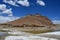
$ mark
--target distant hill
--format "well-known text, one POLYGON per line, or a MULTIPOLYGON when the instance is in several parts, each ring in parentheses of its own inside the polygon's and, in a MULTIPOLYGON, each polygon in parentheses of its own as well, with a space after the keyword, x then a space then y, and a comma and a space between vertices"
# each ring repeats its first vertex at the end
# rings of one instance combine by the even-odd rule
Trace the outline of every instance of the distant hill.
POLYGON ((51 22, 50 18, 49 20, 46 16, 44 16, 37 14, 33 15, 32 14, 25 16, 17 20, 6 23, 9 24, 21 26, 31 26, 44 27, 55 27, 55 25, 51 22))
POLYGON ((54 31, 55 26, 56 27, 48 17, 40 15, 41 14, 33 14, 35 15, 30 14, 28 15, 27 15, 19 19, 12 21, 9 22, 4 24, 0 24, 0 29, 4 28, 2 29, 7 28, 13 31, 22 31, 35 34, 48 32, 54 31))

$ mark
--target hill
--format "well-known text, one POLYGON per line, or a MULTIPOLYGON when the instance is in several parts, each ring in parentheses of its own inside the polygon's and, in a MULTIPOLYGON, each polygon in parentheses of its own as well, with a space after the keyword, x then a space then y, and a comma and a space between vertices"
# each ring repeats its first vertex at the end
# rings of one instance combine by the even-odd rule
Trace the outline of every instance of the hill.
MULTIPOLYGON (((39 33, 49 32, 53 31, 56 26, 52 23, 52 21, 45 16, 44 16, 37 14, 33 15, 32 14, 25 16, 19 19, 9 22, 5 24, 2 24, 1 25, 2 28, 2 25, 3 25, 4 30, 6 28, 10 31, 22 31, 32 33, 36 34, 39 33)), ((3 29, 1 28, 0 29, 3 29)))
POLYGON ((44 16, 37 14, 33 15, 31 14, 29 15, 28 15, 17 20, 6 23, 9 24, 13 24, 11 25, 16 26, 25 27, 23 26, 28 27, 33 27, 31 26, 36 27, 55 27, 55 25, 51 22, 52 21, 45 16, 44 16))

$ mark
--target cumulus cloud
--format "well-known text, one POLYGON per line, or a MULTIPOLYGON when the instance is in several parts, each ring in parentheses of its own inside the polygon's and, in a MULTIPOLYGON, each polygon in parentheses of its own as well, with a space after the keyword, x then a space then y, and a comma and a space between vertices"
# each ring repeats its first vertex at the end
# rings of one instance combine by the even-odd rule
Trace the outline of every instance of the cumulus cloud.
POLYGON ((4 14, 8 14, 9 16, 13 16, 12 13, 12 8, 8 9, 7 9, 5 4, 0 4, 0 11, 4 14))
POLYGON ((20 5, 23 5, 23 6, 29 6, 29 3, 28 0, 15 0, 13 1, 13 0, 3 0, 3 2, 10 4, 10 5, 18 6, 19 3, 20 5), (18 3, 18 4, 17 3, 18 3))
MULTIPOLYGON (((30 4, 28 0, 4 0, 2 1, 11 5, 18 6, 20 6, 17 4, 23 5, 21 6, 26 6, 26 7, 30 6, 30 4)), ((45 6, 45 2, 42 0, 37 0, 37 3, 42 6, 45 6)))
POLYGON ((10 21, 14 21, 15 20, 20 18, 18 17, 12 17, 6 16, 8 17, 2 16, 0 16, 0 23, 5 23, 10 21))
POLYGON ((15 20, 19 18, 20 17, 14 17, 12 13, 12 8, 7 9, 7 6, 4 4, 0 4, 0 13, 1 11, 0 15, 0 23, 4 23, 15 20), (8 16, 7 17, 3 16, 1 16, 1 14, 8 14, 8 16))
POLYGON ((45 5, 44 1, 40 0, 37 0, 37 3, 42 6, 46 6, 45 5))
POLYGON ((3 0, 3 2, 16 6, 19 6, 15 3, 18 1, 14 0, 16 1, 8 0, 3 0))
POLYGON ((3 13, 7 14, 5 13, 9 14, 13 12, 12 11, 11 12, 12 8, 9 9, 7 9, 2 12, 3 13))
POLYGON ((25 6, 29 6, 29 4, 28 0, 23 0, 25 1, 20 0, 16 2, 19 4, 25 6))
POLYGON ((12 12, 11 14, 7 15, 9 16, 13 16, 12 12))
POLYGON ((6 5, 4 4, 0 4, 0 10, 5 10, 6 9, 6 5))

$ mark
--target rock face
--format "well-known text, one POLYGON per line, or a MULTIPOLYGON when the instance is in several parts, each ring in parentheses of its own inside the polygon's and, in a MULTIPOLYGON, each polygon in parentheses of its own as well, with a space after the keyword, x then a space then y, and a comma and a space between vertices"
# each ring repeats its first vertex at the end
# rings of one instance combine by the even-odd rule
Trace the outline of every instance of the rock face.
POLYGON ((11 25, 15 26, 28 27, 33 27, 31 26, 36 27, 55 27, 55 25, 50 21, 52 20, 50 20, 46 17, 38 14, 32 15, 30 15, 32 14, 28 15, 19 19, 14 21, 8 22, 8 24, 13 24, 11 25))

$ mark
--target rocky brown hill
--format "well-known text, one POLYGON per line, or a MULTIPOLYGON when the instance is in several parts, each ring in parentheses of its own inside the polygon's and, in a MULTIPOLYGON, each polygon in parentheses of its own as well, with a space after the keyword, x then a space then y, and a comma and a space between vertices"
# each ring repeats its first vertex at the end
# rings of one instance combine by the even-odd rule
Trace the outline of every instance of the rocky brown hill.
POLYGON ((31 26, 38 27, 55 27, 55 25, 51 22, 50 18, 49 20, 46 16, 38 15, 40 14, 30 15, 32 14, 25 16, 19 19, 14 21, 8 22, 8 24, 12 24, 13 26, 17 25, 18 26, 26 26, 26 27, 30 26, 31 28, 31 26))

